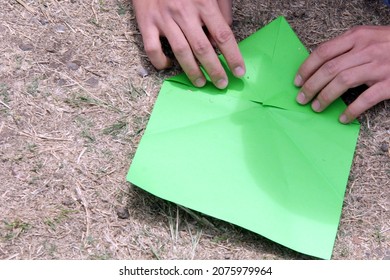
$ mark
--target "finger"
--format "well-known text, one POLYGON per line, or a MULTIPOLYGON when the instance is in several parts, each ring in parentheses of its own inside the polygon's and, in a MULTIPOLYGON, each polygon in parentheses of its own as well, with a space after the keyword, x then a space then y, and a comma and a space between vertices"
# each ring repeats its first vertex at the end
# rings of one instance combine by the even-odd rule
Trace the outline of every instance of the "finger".
MULTIPOLYGON (((232 10, 232 0, 218 0, 218 5, 223 16, 226 22, 229 26, 232 26, 233 19, 232 10)), ((207 36, 213 47, 217 48, 217 44, 216 42, 209 32, 207 32, 207 36)))
POLYGON ((201 16, 203 21, 208 29, 211 35, 214 39, 219 49, 220 49, 226 60, 230 69, 236 77, 241 77, 245 75, 245 65, 242 56, 240 52, 234 35, 232 31, 227 23, 221 13, 217 12, 204 12, 201 16))
POLYGON ((312 100, 321 90, 338 75, 342 72, 348 69, 363 65, 369 62, 369 57, 363 53, 354 53, 350 52, 335 58, 328 61, 324 64, 314 73, 311 76, 303 85, 300 92, 297 97, 297 102, 301 104, 305 104, 312 100))
POLYGON ((210 34, 211 33, 207 32, 207 36, 211 44, 214 48, 217 48, 217 45, 214 39, 210 34))
POLYGON ((183 32, 175 22, 165 25, 169 28, 166 28, 165 34, 171 46, 173 52, 177 60, 185 73, 190 80, 195 86, 200 87, 204 86, 206 84, 206 80, 197 63, 189 43, 183 33, 183 32))
POLYGON ((148 27, 150 28, 144 28, 143 35, 144 48, 146 53, 154 67, 155 67, 160 70, 165 69, 171 67, 172 63, 170 59, 165 55, 162 49, 160 38, 160 33, 157 28, 153 27, 148 27))
POLYGON ((232 24, 232 0, 218 0, 218 5, 223 16, 228 25, 231 26, 232 24))
POLYGON ((390 82, 380 82, 369 88, 358 97, 354 102, 350 104, 340 117, 339 120, 342 123, 346 124, 351 122, 355 119, 361 114, 370 108, 382 101, 390 98, 390 82))
POLYGON ((222 66, 220 61, 205 33, 203 29, 200 21, 192 20, 187 20, 189 21, 177 22, 183 31, 191 47, 193 53, 197 59, 202 65, 210 77, 215 86, 221 89, 225 88, 228 83, 228 79, 224 69, 222 66))
POLYGON ((347 91, 348 89, 356 87, 360 85, 365 84, 369 81, 373 80, 377 80, 377 72, 373 71, 373 64, 365 64, 359 66, 347 69, 341 72, 320 92, 316 98, 312 103, 312 109, 317 112, 321 112, 331 104, 335 100, 347 91))
POLYGON ((343 35, 322 44, 312 52, 310 56, 306 60, 300 67, 296 76, 294 82, 296 86, 301 86, 326 62, 334 58, 347 52, 352 49, 354 45, 354 41, 348 32, 343 35))

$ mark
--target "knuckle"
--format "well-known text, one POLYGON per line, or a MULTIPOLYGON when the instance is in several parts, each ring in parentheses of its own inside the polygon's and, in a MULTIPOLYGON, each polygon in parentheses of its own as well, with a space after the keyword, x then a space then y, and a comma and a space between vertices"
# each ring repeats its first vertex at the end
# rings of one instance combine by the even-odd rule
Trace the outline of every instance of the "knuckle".
POLYGON ((173 15, 176 16, 181 14, 185 7, 183 5, 182 1, 167 1, 166 7, 165 7, 168 12, 173 15))
MULTIPOLYGON (((382 63, 383 54, 386 53, 386 48, 381 47, 385 44, 373 44, 366 47, 366 48, 362 50, 361 55, 371 60, 378 60, 379 64, 383 64, 382 63)), ((387 45, 386 47, 388 47, 387 45)))
POLYGON ((330 94, 325 92, 321 93, 318 97, 319 100, 320 98, 320 103, 324 105, 326 105, 330 104, 333 100, 330 94))
POLYGON ((315 49, 314 53, 322 60, 328 60, 330 57, 330 51, 327 43, 323 43, 315 49))
POLYGON ((185 56, 186 53, 189 52, 189 49, 187 45, 182 43, 176 43, 171 46, 172 48, 172 50, 175 55, 176 56, 181 57, 185 56))
POLYGON ((315 85, 311 81, 307 81, 304 86, 303 89, 304 92, 309 96, 315 95, 314 94, 316 89, 315 85))
POLYGON ((144 47, 145 51, 148 56, 149 57, 154 56, 160 52, 160 50, 159 46, 152 44, 145 44, 144 47))
POLYGON ((389 83, 383 82, 376 84, 377 89, 374 94, 373 92, 372 95, 372 106, 382 101, 390 98, 390 88, 389 90, 390 81, 389 83))
POLYGON ((367 31, 367 27, 361 26, 356 26, 352 28, 345 34, 348 34, 354 37, 358 37, 358 38, 363 36, 364 38, 367 31))
POLYGON ((192 78, 196 78, 200 76, 201 74, 199 70, 200 69, 195 68, 191 68, 187 70, 186 73, 188 77, 192 78))
POLYGON ((193 0, 196 6, 201 7, 207 7, 208 4, 210 4, 210 1, 206 0, 193 0))
POLYGON ((334 60, 330 60, 324 64, 323 68, 326 74, 330 76, 334 76, 339 73, 338 65, 334 60))
MULTIPOLYGON (((345 115, 349 117, 347 118, 350 120, 352 120, 359 116, 359 111, 358 107, 355 106, 353 102, 352 104, 348 106, 344 112, 345 115)), ((355 102, 356 104, 356 101, 355 102)))
POLYGON ((337 77, 337 79, 338 83, 348 88, 353 87, 354 85, 354 77, 351 73, 347 71, 342 71, 337 77))
POLYGON ((222 69, 210 69, 208 72, 209 76, 214 80, 218 80, 223 77, 224 77, 224 73, 222 69))
MULTIPOLYGON (((367 91, 366 93, 361 95, 361 101, 369 107, 371 107, 375 105, 380 101, 377 95, 372 91, 367 91)), ((379 90, 380 92, 380 89, 379 90)))
POLYGON ((206 41, 200 40, 202 41, 197 41, 193 44, 192 48, 194 53, 197 57, 202 56, 208 53, 211 47, 208 41, 206 41))
POLYGON ((231 30, 227 29, 221 29, 223 30, 219 30, 215 33, 214 38, 215 40, 218 45, 223 45, 230 41, 234 38, 234 36, 231 30))
POLYGON ((303 63, 299 69, 297 73, 297 76, 299 73, 299 76, 303 79, 301 80, 306 81, 310 76, 311 71, 307 63, 303 63))

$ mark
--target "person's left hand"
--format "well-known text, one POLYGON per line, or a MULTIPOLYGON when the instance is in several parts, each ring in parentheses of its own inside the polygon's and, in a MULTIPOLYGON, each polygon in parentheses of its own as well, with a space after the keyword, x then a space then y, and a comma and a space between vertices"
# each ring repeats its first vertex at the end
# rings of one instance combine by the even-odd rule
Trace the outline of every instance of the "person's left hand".
POLYGON ((311 106, 314 111, 319 112, 323 111, 327 106, 349 89, 364 84, 369 88, 361 94, 355 101, 351 103, 341 115, 339 119, 340 123, 348 123, 352 121, 362 113, 383 100, 390 99, 390 26, 363 26, 353 28, 342 35, 319 46, 308 58, 301 66, 294 81, 296 86, 302 87, 297 97, 297 102, 301 104, 306 104, 312 101, 311 106))

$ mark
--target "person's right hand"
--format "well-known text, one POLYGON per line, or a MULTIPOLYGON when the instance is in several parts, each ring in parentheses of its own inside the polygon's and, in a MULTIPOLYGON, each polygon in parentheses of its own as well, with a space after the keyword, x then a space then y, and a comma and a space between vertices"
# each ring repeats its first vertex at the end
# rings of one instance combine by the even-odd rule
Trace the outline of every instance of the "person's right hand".
POLYGON ((133 0, 137 21, 143 38, 145 50, 152 64, 158 69, 164 69, 171 66, 171 61, 163 52, 160 40, 160 36, 166 37, 177 60, 188 77, 195 86, 200 87, 205 86, 206 80, 199 66, 198 62, 202 65, 216 87, 223 89, 228 85, 228 78, 215 52, 211 42, 213 40, 224 56, 232 73, 237 77, 242 77, 245 73, 245 65, 233 33, 228 25, 231 21, 231 8, 232 0, 133 0), (210 41, 205 31, 202 27, 206 27, 209 33, 210 41))

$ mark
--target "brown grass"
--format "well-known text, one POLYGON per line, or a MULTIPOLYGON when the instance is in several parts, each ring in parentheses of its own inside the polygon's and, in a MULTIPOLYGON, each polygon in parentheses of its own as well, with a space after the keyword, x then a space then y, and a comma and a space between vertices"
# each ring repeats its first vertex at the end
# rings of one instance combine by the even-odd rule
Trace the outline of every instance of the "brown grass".
MULTIPOLYGON (((141 39, 130 4, 123 0, 69 0, 19 1, 0 1, 0 176, 0 259, 297 259, 308 258, 250 232, 224 222, 184 210, 175 205, 152 196, 125 182, 125 176, 145 127, 163 79, 178 72, 178 67, 167 71, 157 72, 149 63, 143 52, 141 39)), ((390 259, 390 103, 385 101, 360 117, 362 128, 348 186, 343 213, 333 255, 333 259, 390 259)), ((265 1, 236 0, 234 12, 234 31, 239 39, 243 39, 279 15, 284 15, 308 48, 313 48, 321 42, 359 24, 390 24, 390 11, 378 1, 351 0, 265 1)))

